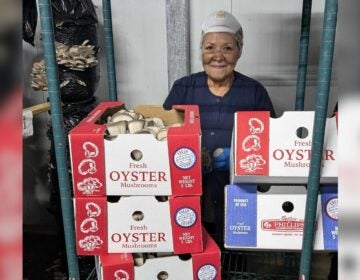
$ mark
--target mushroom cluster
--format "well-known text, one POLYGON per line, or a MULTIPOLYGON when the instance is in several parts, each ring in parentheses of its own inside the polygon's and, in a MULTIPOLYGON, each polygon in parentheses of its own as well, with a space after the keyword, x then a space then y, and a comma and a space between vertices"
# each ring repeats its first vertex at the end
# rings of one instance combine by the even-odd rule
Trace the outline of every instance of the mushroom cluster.
POLYGON ((89 41, 85 40, 82 45, 78 45, 68 46, 64 44, 56 42, 56 47, 57 63, 66 67, 72 70, 81 71, 87 68, 90 68, 97 65, 98 61, 96 58, 96 53, 93 45, 88 45, 89 41))
POLYGON ((152 117, 144 118, 144 116, 132 110, 121 109, 121 110, 108 117, 105 125, 109 136, 116 136, 120 134, 152 134, 157 140, 161 141, 165 141, 167 138, 167 132, 169 127, 177 127, 182 125, 180 123, 176 123, 166 126, 164 122, 161 118, 157 117, 152 117))
POLYGON ((39 61, 41 62, 35 62, 32 67, 32 71, 31 74, 32 78, 31 83, 31 87, 35 90, 47 91, 48 89, 46 74, 45 69, 45 65, 44 60, 39 61))
MULTIPOLYGON (((64 44, 56 42, 56 50, 57 64, 65 67, 71 70, 78 71, 84 71, 89 68, 96 66, 98 64, 98 60, 96 58, 96 53, 93 46, 88 44, 88 40, 85 40, 82 45, 78 45, 68 46, 64 44)), ((35 90, 47 91, 48 89, 46 73, 45 68, 45 64, 44 60, 42 60, 33 64, 31 75, 32 76, 31 87, 35 90)), ((60 88, 61 88, 67 85, 71 81, 67 80, 61 81, 60 88)), ((85 82, 78 78, 77 83, 83 86, 86 86, 85 82)))

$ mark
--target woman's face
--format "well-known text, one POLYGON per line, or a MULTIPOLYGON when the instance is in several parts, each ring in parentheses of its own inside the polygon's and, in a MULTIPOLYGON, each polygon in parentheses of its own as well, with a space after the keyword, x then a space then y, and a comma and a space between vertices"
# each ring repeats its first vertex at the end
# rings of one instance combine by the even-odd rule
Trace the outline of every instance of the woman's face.
POLYGON ((235 38, 232 34, 220 32, 218 33, 208 33, 204 35, 201 51, 202 49, 202 62, 204 70, 210 79, 216 82, 222 82, 228 79, 233 76, 233 71, 240 56, 240 50, 238 46, 237 42, 235 38))

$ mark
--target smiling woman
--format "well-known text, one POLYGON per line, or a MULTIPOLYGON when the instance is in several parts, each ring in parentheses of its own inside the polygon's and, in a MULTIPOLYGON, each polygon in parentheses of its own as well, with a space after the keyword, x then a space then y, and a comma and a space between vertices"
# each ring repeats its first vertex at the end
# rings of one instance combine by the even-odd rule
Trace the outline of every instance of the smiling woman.
POLYGON ((232 85, 234 78, 234 69, 240 56, 240 49, 234 36, 228 33, 207 33, 202 40, 202 59, 203 67, 207 75, 207 81, 210 91, 217 96, 224 96, 232 85))
POLYGON ((241 56, 243 43, 243 32, 240 23, 230 14, 224 11, 217 11, 208 17, 208 19, 202 24, 201 44, 202 64, 205 71, 210 92, 217 96, 224 96, 231 87, 235 77, 234 70, 238 60, 241 56))
POLYGON ((202 133, 203 169, 203 206, 202 213, 203 221, 207 229, 221 247, 223 247, 224 186, 229 184, 229 160, 231 141, 234 119, 234 113, 238 111, 271 111, 274 116, 273 106, 266 90, 259 82, 233 70, 242 54, 243 40, 243 32, 240 24, 233 15, 225 11, 216 11, 207 18, 202 25, 201 42, 200 41, 202 63, 204 71, 187 76, 175 81, 171 90, 163 105, 165 109, 171 109, 174 104, 194 104, 199 106, 202 133), (214 150, 221 151, 214 154, 214 150))

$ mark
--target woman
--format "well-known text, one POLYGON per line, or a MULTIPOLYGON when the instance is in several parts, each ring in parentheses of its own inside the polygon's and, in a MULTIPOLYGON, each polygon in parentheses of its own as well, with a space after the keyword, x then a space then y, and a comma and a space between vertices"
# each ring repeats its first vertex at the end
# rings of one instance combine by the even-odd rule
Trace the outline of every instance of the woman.
POLYGON ((203 222, 207 229, 213 236, 220 246, 223 242, 224 186, 229 184, 229 158, 234 117, 234 113, 238 111, 252 111, 260 110, 271 111, 274 116, 272 103, 266 90, 259 82, 233 70, 242 53, 243 41, 243 32, 240 24, 233 15, 224 11, 217 11, 210 15, 202 25, 201 44, 201 54, 204 71, 181 78, 175 82, 163 105, 165 109, 171 109, 174 104, 195 104, 199 106, 202 135, 202 147, 211 158, 211 166, 205 166, 203 161, 203 222), (218 148, 222 148, 220 153, 214 151, 218 148))

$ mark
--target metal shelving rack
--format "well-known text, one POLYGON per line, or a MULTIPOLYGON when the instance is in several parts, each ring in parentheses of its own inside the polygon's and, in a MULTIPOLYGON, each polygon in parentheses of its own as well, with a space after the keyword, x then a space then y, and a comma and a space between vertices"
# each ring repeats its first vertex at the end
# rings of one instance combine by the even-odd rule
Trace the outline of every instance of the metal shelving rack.
POLYGON ((331 78, 332 66, 337 18, 338 0, 326 0, 325 7, 323 25, 323 32, 320 50, 316 98, 316 102, 312 142, 310 167, 308 181, 306 205, 305 221, 301 254, 301 258, 299 275, 299 279, 309 279, 310 275, 310 269, 312 256, 314 235, 316 216, 317 203, 319 190, 320 175, 324 138, 324 134, 326 121, 331 78))
MULTIPOLYGON (((308 178, 306 206, 305 220, 302 249, 300 254, 279 252, 272 253, 266 252, 223 252, 223 263, 229 263, 229 267, 224 268, 226 279, 296 279, 306 280, 310 278, 310 272, 312 257, 318 195, 319 191, 321 157, 323 149, 324 135, 328 104, 334 47, 337 18, 338 0, 326 0, 324 12, 323 28, 318 71, 315 112, 309 177, 308 178), (281 264, 283 270, 278 273, 271 271, 281 264), (255 266, 250 266, 252 261, 258 264, 255 266), (258 259, 268 261, 259 262, 258 259)), ((295 110, 300 111, 304 111, 304 104, 309 40, 312 0, 303 0, 299 57, 295 110)))
MULTIPOLYGON (((80 279, 78 261, 75 246, 75 235, 73 209, 70 180, 67 166, 68 158, 66 147, 66 140, 63 124, 62 113, 56 56, 53 21, 51 4, 51 0, 39 0, 39 11, 40 15, 41 31, 43 38, 44 53, 45 65, 48 83, 48 91, 50 103, 51 117, 52 126, 54 141, 57 168, 60 192, 61 205, 64 228, 69 280, 76 280, 80 279)), ((115 67, 111 15, 111 7, 110 0, 103 0, 104 23, 105 39, 105 48, 108 67, 109 95, 109 100, 116 100, 116 94, 115 67)))
MULTIPOLYGON (((324 14, 322 42, 321 43, 318 75, 316 101, 310 170, 308 181, 308 190, 306 206, 305 224, 298 277, 293 270, 299 263, 299 256, 288 253, 273 253, 271 258, 277 265, 277 259, 283 268, 282 275, 266 270, 263 263, 257 266, 257 273, 246 272, 250 265, 242 253, 225 252, 222 259, 233 258, 230 262, 230 266, 225 268, 226 272, 225 276, 234 279, 309 279, 313 247, 314 230, 317 200, 319 189, 321 158, 324 139, 324 131, 327 113, 335 35, 338 0, 326 0, 324 14)), ((70 187, 70 181, 67 169, 66 139, 63 127, 62 114, 54 38, 52 13, 50 0, 39 0, 40 21, 43 38, 45 63, 48 82, 51 117, 53 132, 63 218, 69 277, 70 280, 80 280, 78 262, 75 247, 75 239, 73 209, 70 187)), ((296 99, 295 110, 304 110, 308 48, 312 0, 303 0, 302 19, 296 99)), ((109 100, 117 100, 116 77, 113 41, 111 11, 111 0, 103 0, 104 27, 105 47, 107 64, 109 100)), ((267 258, 269 253, 262 252, 263 259, 267 258)), ((93 270, 88 279, 95 277, 93 270)), ((247 253, 248 260, 251 254, 247 253)))

